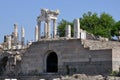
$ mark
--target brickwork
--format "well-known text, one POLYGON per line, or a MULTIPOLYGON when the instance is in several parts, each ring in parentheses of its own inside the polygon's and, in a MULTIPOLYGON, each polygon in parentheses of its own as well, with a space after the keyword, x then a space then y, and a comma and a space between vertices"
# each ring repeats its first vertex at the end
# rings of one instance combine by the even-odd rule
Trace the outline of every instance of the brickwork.
MULTIPOLYGON (((86 40, 82 41, 79 39, 69 39, 61 38, 63 39, 49 40, 44 40, 37 42, 33 42, 31 46, 25 50, 21 51, 20 50, 22 59, 18 66, 18 64, 17 63, 14 73, 15 71, 17 76, 18 74, 27 75, 32 75, 39 74, 48 73, 47 71, 48 67, 47 69, 48 62, 47 64, 48 55, 52 53, 53 51, 57 56, 57 66, 58 72, 56 73, 63 74, 67 74, 69 70, 69 74, 77 73, 94 74, 107 74, 112 72, 110 71, 119 71, 120 67, 120 56, 119 52, 120 52, 119 48, 120 44, 119 42, 109 41, 104 41, 90 40, 86 40)), ((0 59, 1 59, 5 56, 10 55, 7 53, 1 53, 0 59)), ((9 70, 4 72, 6 72, 6 75, 8 71, 9 72, 10 67, 7 63, 6 70, 9 70)), ((10 62, 9 60, 8 63, 10 62)))
POLYGON ((90 73, 94 72, 95 73, 107 73, 112 70, 112 62, 111 64, 112 58, 112 49, 89 50, 89 48, 83 48, 85 47, 81 44, 81 40, 79 39, 71 39, 69 40, 62 40, 46 41, 34 42, 27 51, 24 55, 23 57, 22 64, 22 72, 27 73, 33 72, 35 71, 39 73, 45 73, 46 71, 46 61, 48 54, 52 53, 50 52, 55 52, 57 54, 58 58, 58 73, 66 73, 66 66, 67 64, 70 68, 71 73, 77 72, 78 73, 86 72, 87 74, 87 70, 90 73))

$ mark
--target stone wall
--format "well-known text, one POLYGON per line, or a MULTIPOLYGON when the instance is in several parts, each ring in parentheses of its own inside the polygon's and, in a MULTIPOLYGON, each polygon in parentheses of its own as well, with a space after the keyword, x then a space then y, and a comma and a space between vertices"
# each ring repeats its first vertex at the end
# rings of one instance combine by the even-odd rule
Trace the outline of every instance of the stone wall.
POLYGON ((99 50, 89 50, 89 48, 84 48, 82 44, 81 46, 81 41, 78 39, 73 39, 69 40, 62 40, 46 41, 34 42, 23 56, 22 65, 22 72, 25 73, 42 73, 46 72, 46 60, 49 53, 54 52, 57 54, 58 58, 58 72, 63 74, 67 73, 66 65, 69 69, 71 74, 74 73, 82 73, 97 74, 108 73, 106 72, 111 71, 112 67, 112 62, 111 64, 112 58, 112 51, 111 49, 99 50))
POLYGON ((83 56, 79 57, 78 56, 76 53, 75 57, 76 55, 77 57, 71 58, 71 60, 69 60, 70 58, 69 57, 67 62, 64 61, 64 65, 69 65, 70 69, 70 73, 78 73, 93 74, 106 74, 110 72, 112 68, 111 64, 112 66, 111 57, 112 59, 111 50, 96 50, 94 51, 89 51, 83 54, 83 56), (86 57, 86 60, 84 56, 87 56, 89 57, 86 57), (77 60, 75 61, 74 62, 74 58, 77 60), (86 54, 89 53, 88 55, 86 54))
MULTIPOLYGON (((112 63, 111 61, 112 65, 112 71, 120 71, 120 53, 119 55, 120 51, 120 42, 114 41, 105 41, 91 40, 85 40, 82 42, 84 46, 84 48, 89 48, 90 50, 94 50, 107 49, 112 49, 112 63)), ((100 53, 100 55, 101 55, 101 54, 100 53)))
POLYGON ((90 50, 94 50, 107 49, 113 49, 115 47, 119 47, 120 46, 120 42, 114 41, 106 41, 92 40, 82 40, 82 42, 85 48, 89 48, 90 50))
POLYGON ((114 47, 112 50, 112 65, 113 71, 120 71, 120 47, 114 47))

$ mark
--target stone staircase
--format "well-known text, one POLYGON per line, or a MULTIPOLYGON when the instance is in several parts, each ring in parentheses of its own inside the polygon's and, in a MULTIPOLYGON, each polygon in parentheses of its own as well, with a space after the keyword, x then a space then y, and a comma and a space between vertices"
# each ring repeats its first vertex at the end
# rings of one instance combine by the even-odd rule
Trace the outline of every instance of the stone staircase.
POLYGON ((55 80, 59 78, 59 80, 61 76, 57 73, 43 73, 38 76, 16 76, 12 77, 2 76, 1 75, 0 80, 10 79, 10 80, 14 79, 19 80, 55 80))
POLYGON ((40 78, 43 79, 48 80, 52 80, 56 78, 60 78, 62 76, 60 74, 56 73, 42 73, 41 75, 40 73, 40 78))

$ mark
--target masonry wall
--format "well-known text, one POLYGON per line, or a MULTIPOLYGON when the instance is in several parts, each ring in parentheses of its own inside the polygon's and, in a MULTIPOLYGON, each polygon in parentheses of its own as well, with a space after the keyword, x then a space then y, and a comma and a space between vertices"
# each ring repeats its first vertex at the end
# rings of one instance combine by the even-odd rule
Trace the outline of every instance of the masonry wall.
POLYGON ((79 73, 96 74, 105 74, 112 70, 112 51, 111 49, 101 50, 89 50, 88 48, 84 48, 82 44, 81 46, 81 41, 78 39, 73 39, 69 40, 64 40, 46 41, 42 41, 33 43, 27 51, 23 56, 22 65, 22 72, 25 73, 42 73, 46 72, 46 63, 47 55, 52 52, 55 52, 57 54, 58 58, 58 72, 64 74, 65 74, 69 71, 70 74, 75 73, 79 73))
POLYGON ((120 47, 114 47, 112 50, 112 70, 115 71, 120 71, 120 47))

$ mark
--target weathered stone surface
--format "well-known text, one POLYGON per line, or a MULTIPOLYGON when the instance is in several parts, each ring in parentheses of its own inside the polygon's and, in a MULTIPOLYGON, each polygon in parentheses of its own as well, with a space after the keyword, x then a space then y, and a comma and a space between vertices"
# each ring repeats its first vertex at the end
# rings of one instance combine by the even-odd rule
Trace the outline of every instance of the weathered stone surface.
POLYGON ((116 47, 119 47, 120 45, 120 43, 115 41, 105 41, 91 40, 82 40, 84 47, 87 48, 88 48, 89 46, 90 50, 94 50, 107 49, 112 49, 116 47))
POLYGON ((112 70, 112 62, 111 64, 112 58, 111 60, 112 55, 112 51, 111 49, 101 50, 90 50, 83 47, 83 45, 81 45, 81 41, 78 39, 71 39, 69 40, 59 40, 49 41, 51 40, 46 41, 34 42, 27 51, 24 55, 23 57, 22 64, 22 72, 28 73, 34 70, 36 70, 40 73, 46 72, 47 68, 46 67, 47 63, 46 62, 48 54, 52 53, 50 52, 55 52, 57 54, 58 60, 58 73, 63 73, 63 74, 67 72, 66 70, 66 66, 68 65, 70 69, 70 74, 75 73, 85 73, 83 72, 94 74, 104 73, 104 74, 109 71, 112 70), (60 72, 61 71, 63 72, 60 72))
MULTIPOLYGON (((54 28, 53 33, 53 38, 56 38, 57 34, 57 26, 56 22, 58 14, 59 14, 59 10, 54 10, 56 11, 45 9, 41 9, 41 13, 37 18, 38 28, 39 26, 38 30, 38 34, 39 40, 40 40, 42 36, 41 35, 41 22, 44 21, 47 25, 46 24, 47 28, 46 26, 47 30, 47 34, 44 34, 45 38, 47 35, 47 38, 51 38, 52 37, 51 34, 51 29, 50 31, 51 27, 51 23, 50 25, 51 22, 49 21, 53 20, 53 30, 54 28)), ((45 33, 46 33, 46 32, 45 31, 45 33)))

